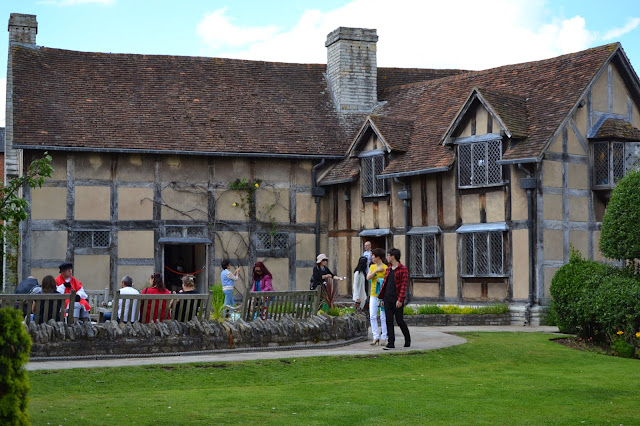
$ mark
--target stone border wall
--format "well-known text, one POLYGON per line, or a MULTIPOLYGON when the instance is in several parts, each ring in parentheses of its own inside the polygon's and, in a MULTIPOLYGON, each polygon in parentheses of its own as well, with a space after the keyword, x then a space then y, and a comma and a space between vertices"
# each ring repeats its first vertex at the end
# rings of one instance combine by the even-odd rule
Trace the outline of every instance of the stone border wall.
POLYGON ((366 339, 369 320, 365 315, 348 315, 341 317, 320 315, 305 319, 298 319, 287 316, 278 321, 271 320, 247 322, 241 320, 221 323, 208 320, 201 321, 195 318, 187 323, 183 323, 171 320, 160 323, 143 324, 139 323, 128 324, 112 321, 102 324, 80 323, 69 325, 51 320, 45 324, 30 323, 27 328, 33 342, 31 353, 32 358, 74 357, 132 355, 156 355, 176 353, 263 347, 298 346, 302 347, 306 346, 347 341, 357 338, 366 339))
POLYGON ((509 313, 503 314, 438 314, 416 315, 408 315, 404 316, 405 322, 411 326, 480 326, 484 325, 499 326, 507 326, 511 324, 511 317, 509 313))

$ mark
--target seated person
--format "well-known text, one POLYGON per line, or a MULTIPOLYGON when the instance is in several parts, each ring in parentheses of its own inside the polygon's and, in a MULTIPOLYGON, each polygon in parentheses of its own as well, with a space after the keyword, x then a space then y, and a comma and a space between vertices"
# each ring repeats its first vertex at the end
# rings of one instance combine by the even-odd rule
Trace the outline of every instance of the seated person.
MULTIPOLYGON (((122 309, 123 300, 119 298, 117 314, 118 312, 118 322, 122 321, 129 322, 130 303, 132 306, 131 311, 132 315, 131 322, 138 321, 139 317, 138 302, 137 300, 129 301, 131 300, 125 300, 124 313, 122 309)), ((140 294, 139 291, 133 288, 133 278, 127 275, 122 278, 121 283, 121 288, 118 290, 120 294, 140 294)), ((103 321, 107 321, 112 319, 112 312, 106 312, 103 317, 103 321)))
MULTIPOLYGON (((56 321, 61 321, 60 314, 61 307, 63 300, 51 300, 47 301, 41 301, 38 311, 36 312, 37 303, 34 301, 32 305, 32 311, 34 315, 33 320, 37 323, 45 323, 52 319, 56 321)), ((55 279, 52 275, 48 275, 43 278, 42 285, 42 294, 53 294, 57 293, 55 279)))
MULTIPOLYGON (((200 302, 193 300, 188 303, 184 302, 180 303, 181 307, 180 312, 177 312, 176 320, 182 322, 187 322, 191 320, 195 315, 200 306, 200 302)), ((182 277, 182 289, 178 294, 199 294, 195 289, 194 277, 190 275, 186 275, 182 277)))
MULTIPOLYGON (((80 299, 76 298, 76 303, 80 303, 84 308, 87 313, 91 311, 91 307, 87 300, 88 296, 83 287, 82 283, 73 276, 73 265, 69 262, 64 262, 59 266, 60 274, 56 279, 57 289, 58 292, 64 294, 69 294, 72 289, 75 290, 80 299)), ((75 312, 79 312, 77 308, 75 312)))

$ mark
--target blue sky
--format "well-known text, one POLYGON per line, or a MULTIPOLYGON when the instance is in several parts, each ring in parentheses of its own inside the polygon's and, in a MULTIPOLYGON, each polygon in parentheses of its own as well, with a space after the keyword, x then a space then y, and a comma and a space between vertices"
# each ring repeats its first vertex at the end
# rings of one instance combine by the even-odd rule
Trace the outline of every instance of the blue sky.
MULTIPOLYGON (((449 0, 445 1, 419 0, 306 0, 259 0, 1 0, 0 17, 7 22, 11 12, 36 14, 39 26, 37 44, 49 47, 85 51, 227 57, 285 62, 326 63, 325 41, 327 33, 340 26, 376 28, 378 32, 378 66, 483 69, 506 64, 547 58, 617 41, 621 42, 636 71, 640 71, 640 0, 597 1, 494 0, 449 0)), ((0 45, 0 126, 4 125, 4 92, 6 74, 7 36, 0 45)))

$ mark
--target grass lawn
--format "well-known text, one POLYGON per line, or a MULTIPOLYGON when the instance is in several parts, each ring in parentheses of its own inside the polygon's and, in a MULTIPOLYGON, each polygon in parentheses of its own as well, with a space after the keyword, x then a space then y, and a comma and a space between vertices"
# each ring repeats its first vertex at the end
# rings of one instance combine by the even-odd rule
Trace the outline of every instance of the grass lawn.
POLYGON ((390 423, 423 424, 549 424, 565 423, 582 424, 640 424, 640 361, 606 356, 571 349, 550 341, 550 336, 537 333, 463 333, 469 344, 434 351, 392 354, 383 353, 369 357, 326 357, 242 362, 45 371, 29 372, 31 388, 29 406, 32 424, 212 424, 229 423, 270 424, 376 424, 390 423))

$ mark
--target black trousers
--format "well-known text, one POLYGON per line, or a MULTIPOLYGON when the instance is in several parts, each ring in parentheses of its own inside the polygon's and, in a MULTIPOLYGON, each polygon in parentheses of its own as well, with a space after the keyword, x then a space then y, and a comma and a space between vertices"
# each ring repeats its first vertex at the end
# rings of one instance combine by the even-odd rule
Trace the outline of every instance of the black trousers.
POLYGON ((396 301, 390 301, 384 300, 384 306, 386 318, 386 322, 388 338, 388 346, 395 346, 394 317, 396 323, 400 328, 404 336, 405 344, 411 342, 410 332, 406 323, 404 320, 403 307, 396 308, 396 301))

